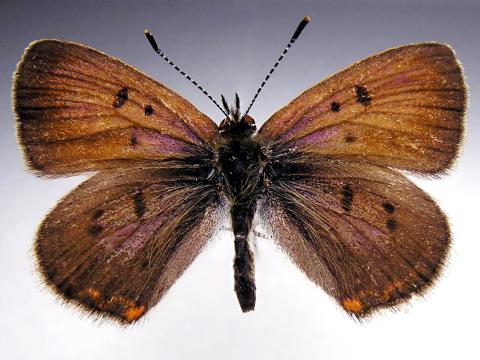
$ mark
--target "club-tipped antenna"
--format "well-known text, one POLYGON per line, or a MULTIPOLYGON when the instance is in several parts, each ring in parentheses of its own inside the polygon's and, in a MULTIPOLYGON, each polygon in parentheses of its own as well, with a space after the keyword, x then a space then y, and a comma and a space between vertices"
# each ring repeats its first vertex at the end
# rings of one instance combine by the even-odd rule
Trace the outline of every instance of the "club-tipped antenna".
POLYGON ((257 90, 244 115, 243 116, 247 115, 253 105, 261 91, 277 67, 291 47, 295 42, 298 38, 310 20, 310 16, 305 16, 302 20, 297 27, 294 33, 286 47, 283 51, 279 57, 276 62, 267 74, 264 80, 260 86, 257 90))
POLYGON ((153 36, 149 30, 145 29, 144 33, 148 41, 155 52, 170 65, 182 75, 192 83, 204 94, 211 100, 224 115, 228 117, 228 115, 217 102, 206 90, 187 74, 170 60, 159 48, 153 36))

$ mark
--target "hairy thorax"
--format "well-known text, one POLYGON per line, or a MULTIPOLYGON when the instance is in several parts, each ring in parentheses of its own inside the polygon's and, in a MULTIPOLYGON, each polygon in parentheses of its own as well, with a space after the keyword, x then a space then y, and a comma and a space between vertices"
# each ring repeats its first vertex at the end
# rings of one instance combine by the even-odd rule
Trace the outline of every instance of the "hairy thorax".
POLYGON ((244 138, 240 139, 229 139, 219 146, 217 168, 220 178, 220 185, 233 206, 234 205, 241 205, 247 207, 255 202, 262 189, 264 177, 264 169, 265 157, 259 144, 251 138, 244 138))

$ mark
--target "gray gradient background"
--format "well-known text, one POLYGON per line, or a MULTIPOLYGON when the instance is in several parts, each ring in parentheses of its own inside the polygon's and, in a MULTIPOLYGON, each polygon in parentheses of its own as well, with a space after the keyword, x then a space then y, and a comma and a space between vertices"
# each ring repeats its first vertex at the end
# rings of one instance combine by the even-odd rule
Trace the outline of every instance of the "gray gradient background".
POLYGON ((478 281, 479 246, 478 225, 479 138, 480 28, 480 3, 476 1, 237 1, 93 1, 2 1, 0 5, 0 157, 1 161, 0 272, 0 358, 9 359, 361 359, 473 358, 479 356, 478 333, 480 295, 478 281), (413 42, 436 41, 452 44, 463 63, 470 91, 467 131, 462 155, 450 175, 438 180, 415 180, 436 199, 449 216, 455 242, 445 275, 427 296, 403 307, 400 312, 386 311, 361 324, 352 320, 330 299, 310 282, 268 241, 259 239, 256 264, 258 300, 255 312, 243 315, 234 296, 232 267, 233 239, 225 232, 215 238, 158 306, 138 325, 128 328, 96 323, 59 303, 49 292, 43 289, 35 273, 30 249, 36 226, 61 196, 70 190, 84 178, 41 180, 26 172, 15 138, 14 123, 10 105, 11 76, 23 50, 31 41, 42 38, 56 38, 87 44, 117 57, 149 74, 181 94, 218 123, 221 119, 219 111, 191 85, 155 56, 142 35, 146 25, 154 32, 161 47, 217 97, 224 92, 229 99, 237 90, 244 102, 248 101, 268 69, 283 48, 299 20, 306 15, 313 17, 311 23, 263 92, 251 114, 261 124, 275 111, 306 88, 355 61, 387 48, 413 42))

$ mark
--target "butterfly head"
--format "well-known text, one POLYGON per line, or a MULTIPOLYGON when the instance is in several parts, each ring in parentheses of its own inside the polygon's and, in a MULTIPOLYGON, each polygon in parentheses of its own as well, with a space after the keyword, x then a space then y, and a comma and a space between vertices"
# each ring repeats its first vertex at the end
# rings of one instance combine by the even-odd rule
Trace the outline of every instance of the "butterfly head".
POLYGON ((230 107, 228 105, 223 95, 221 97, 223 106, 225 110, 227 117, 223 119, 219 126, 219 131, 220 135, 224 138, 242 138, 249 137, 255 133, 256 129, 256 125, 254 119, 248 115, 241 115, 240 108, 240 102, 238 94, 235 94, 235 105, 230 107))
POLYGON ((243 116, 243 117, 236 119, 230 116, 222 120, 219 126, 219 131, 220 135, 224 138, 240 138, 249 137, 255 133, 256 129, 256 125, 254 119, 248 115, 243 116))

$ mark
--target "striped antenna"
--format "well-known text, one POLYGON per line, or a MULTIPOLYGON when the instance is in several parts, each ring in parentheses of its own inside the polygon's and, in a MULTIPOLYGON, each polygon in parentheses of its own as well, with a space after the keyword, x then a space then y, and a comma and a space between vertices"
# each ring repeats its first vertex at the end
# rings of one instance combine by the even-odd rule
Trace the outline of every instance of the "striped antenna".
POLYGON ((298 38, 310 20, 310 16, 305 16, 302 20, 297 27, 294 33, 286 47, 283 51, 280 56, 276 62, 267 74, 267 75, 256 92, 248 108, 243 116, 247 115, 253 105, 261 91, 272 74, 284 57, 290 48, 295 42, 298 38))
POLYGON ((187 74, 171 61, 159 48, 153 36, 149 30, 145 29, 144 33, 148 41, 152 47, 155 52, 170 65, 182 75, 195 85, 198 89, 210 99, 224 115, 228 117, 228 115, 210 94, 206 90, 187 74))

